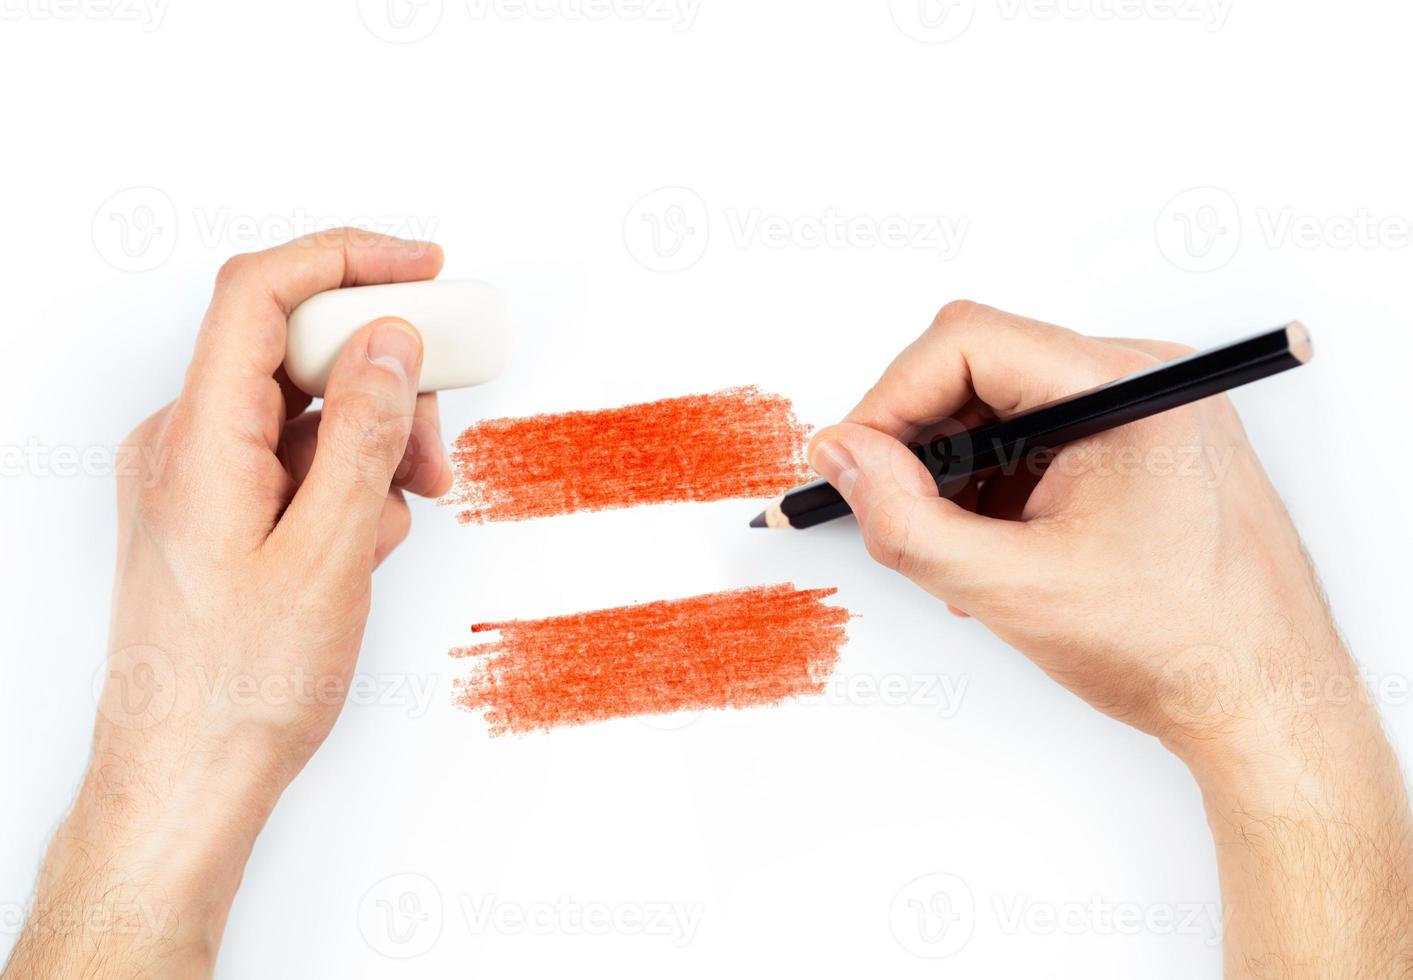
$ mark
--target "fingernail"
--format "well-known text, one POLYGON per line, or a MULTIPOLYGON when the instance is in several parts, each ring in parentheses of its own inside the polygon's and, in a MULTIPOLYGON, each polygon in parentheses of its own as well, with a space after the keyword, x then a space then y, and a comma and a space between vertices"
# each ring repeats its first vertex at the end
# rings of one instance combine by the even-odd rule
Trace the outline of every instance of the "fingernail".
POLYGON ((814 446, 811 456, 811 466, 841 493, 847 497, 858 477, 858 467, 852 456, 842 444, 831 440, 824 440, 814 446))
POLYGON ((369 339, 367 351, 369 360, 398 374, 405 381, 415 376, 421 346, 420 339, 410 326, 403 321, 389 320, 376 325, 369 339))

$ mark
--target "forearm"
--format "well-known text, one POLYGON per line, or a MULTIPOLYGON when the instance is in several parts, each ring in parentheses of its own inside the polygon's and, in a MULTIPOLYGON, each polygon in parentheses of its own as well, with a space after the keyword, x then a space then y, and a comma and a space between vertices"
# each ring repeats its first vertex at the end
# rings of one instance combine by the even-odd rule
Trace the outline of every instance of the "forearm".
POLYGON ((1185 749, 1185 756, 1200 784, 1216 847, 1224 909, 1227 978, 1338 978, 1382 980, 1413 975, 1413 823, 1398 763, 1348 658, 1340 651, 1320 674, 1301 679, 1305 697, 1292 697, 1258 717, 1248 714, 1239 731, 1185 749))
POLYGON ((54 977, 95 978, 119 977, 190 978, 210 975, 231 903, 256 836, 277 796, 268 780, 234 766, 212 767, 187 757, 193 763, 186 773, 167 768, 157 771, 97 753, 74 807, 57 831, 45 858, 30 915, 3 976, 7 980, 54 977))

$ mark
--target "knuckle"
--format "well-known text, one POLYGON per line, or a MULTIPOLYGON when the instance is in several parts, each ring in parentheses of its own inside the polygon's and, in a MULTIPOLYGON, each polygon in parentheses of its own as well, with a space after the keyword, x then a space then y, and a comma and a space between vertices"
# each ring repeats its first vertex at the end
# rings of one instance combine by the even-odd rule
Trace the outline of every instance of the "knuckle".
POLYGON ((145 419, 126 435, 120 444, 125 448, 137 448, 144 447, 153 443, 170 413, 170 406, 162 409, 145 419))
POLYGON ((359 433, 375 425, 385 414, 381 401, 366 392, 344 392, 334 401, 326 402, 323 408, 323 417, 326 424, 330 424, 340 433, 359 433))
POLYGON ((983 309, 982 305, 973 301, 965 299, 956 299, 945 304, 937 314, 933 322, 933 329, 941 331, 949 331, 954 330, 975 318, 983 309))
POLYGON ((122 463, 117 475, 119 502, 138 502, 138 514, 146 518, 156 518, 159 503, 167 494, 166 488, 174 485, 190 485, 193 481, 193 473, 191 424, 187 416, 173 404, 151 416, 134 429, 121 443, 122 463))
POLYGON ((1119 377, 1151 369, 1163 363, 1159 357, 1153 354, 1131 348, 1111 347, 1105 356, 1105 368, 1119 377))
POLYGON ((901 552, 889 534, 879 530, 872 530, 864 536, 867 553, 879 564, 894 571, 898 570, 901 560, 901 552))
POLYGON ((255 268, 259 261, 255 253, 240 253, 227 258, 216 274, 216 288, 227 288, 245 283, 253 276, 255 268))
POLYGON ((165 505, 165 496, 157 487, 146 487, 136 491, 134 495, 137 517, 145 526, 156 527, 161 526, 167 509, 165 505))
POLYGON ((865 544, 868 552, 875 561, 892 570, 902 572, 908 562, 909 526, 908 511, 889 505, 885 505, 876 508, 870 515, 864 529, 865 544))
POLYGON ((390 416, 382 402, 368 395, 354 395, 342 399, 332 411, 326 407, 325 412, 336 434, 335 440, 346 460, 370 477, 380 482, 391 477, 405 450, 412 421, 404 416, 390 416))
POLYGON ((1167 356, 1174 359, 1190 356, 1197 353, 1197 348, 1183 343, 1175 342, 1159 341, 1158 346, 1163 352, 1167 356))
POLYGON ((341 226, 334 228, 312 232, 300 241, 326 248, 351 247, 365 247, 375 244, 380 238, 375 232, 353 226, 341 226))

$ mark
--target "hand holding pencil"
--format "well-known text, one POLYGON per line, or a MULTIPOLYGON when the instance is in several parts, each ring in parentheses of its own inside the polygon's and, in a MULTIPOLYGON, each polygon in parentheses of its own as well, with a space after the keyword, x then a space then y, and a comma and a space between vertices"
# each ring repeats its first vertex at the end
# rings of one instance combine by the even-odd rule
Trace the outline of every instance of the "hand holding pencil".
POLYGON ((1371 903, 1387 903, 1387 915, 1407 914, 1404 869, 1413 858, 1413 834, 1396 760, 1366 697, 1361 676, 1339 636, 1292 521, 1257 459, 1229 399, 1211 397, 1068 444, 1046 464, 970 481, 952 498, 940 495, 932 473, 906 444, 946 421, 953 433, 1031 409, 1192 354, 1188 348, 1154 341, 1094 338, 971 303, 952 303, 919 339, 900 354, 842 423, 816 434, 810 460, 856 513, 870 555, 948 603, 954 612, 975 617, 1090 705, 1159 738, 1190 767, 1202 791, 1218 852, 1226 923, 1227 976, 1252 977, 1251 964, 1281 963, 1296 975, 1330 975, 1317 964, 1389 963, 1388 930, 1371 903), (1307 901, 1338 880, 1342 904, 1332 916, 1307 901))
MULTIPOLYGON (((905 443, 949 420, 954 430, 1016 415, 1193 353, 1180 345, 1140 340, 1101 340, 971 303, 946 306, 929 330, 899 356, 843 423, 818 432, 809 448, 812 465, 841 493, 856 514, 869 552, 966 615, 975 616, 1094 706, 1182 746, 1211 734, 1181 705, 1171 706, 1172 676, 1209 658, 1213 636, 1222 636, 1236 661, 1290 641, 1293 632, 1306 647, 1335 651, 1340 645, 1295 529, 1264 473, 1226 396, 1212 397, 1075 442, 1043 457, 939 496, 933 475, 905 443)), ((1349 669, 1347 657, 1330 658, 1331 670, 1349 669)))
POLYGON ((1413 859, 1413 832, 1395 758, 1364 691, 1288 514, 1255 456, 1229 399, 1219 394, 1069 444, 1041 466, 1024 466, 965 484, 952 498, 939 495, 933 474, 906 444, 946 420, 952 433, 1018 414, 1194 353, 1184 347, 1145 340, 1102 340, 973 304, 952 304, 897 358, 844 421, 821 431, 811 443, 811 462, 856 513, 870 555, 979 621, 1097 709, 1158 737, 1189 766, 1201 789, 1221 865, 1227 976, 1252 977, 1251 963, 1282 963, 1303 976, 1329 976, 1298 964, 1394 962, 1369 902, 1387 902, 1390 916, 1408 900, 1401 868, 1413 859), (1325 890, 1340 880, 1340 909, 1333 919, 1306 899, 1325 890))

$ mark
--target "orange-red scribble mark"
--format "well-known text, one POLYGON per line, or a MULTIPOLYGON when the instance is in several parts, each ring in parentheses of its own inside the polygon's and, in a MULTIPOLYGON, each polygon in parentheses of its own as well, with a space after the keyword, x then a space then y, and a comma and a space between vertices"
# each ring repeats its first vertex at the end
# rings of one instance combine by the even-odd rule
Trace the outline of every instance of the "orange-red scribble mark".
POLYGON ((803 452, 809 429, 796 420, 788 399, 751 386, 606 410, 490 420, 471 426, 456 440, 452 454, 457 484, 444 502, 462 508, 457 516, 464 524, 523 520, 568 513, 674 502, 772 497, 811 478, 803 452))
POLYGON ((751 588, 537 620, 476 624, 473 633, 499 631, 498 641, 451 650, 453 656, 478 658, 470 677, 457 682, 457 704, 469 710, 483 710, 492 734, 519 733, 627 716, 686 710, 770 705, 797 695, 822 693, 845 639, 849 611, 823 603, 836 589, 795 590, 791 584, 751 588))

